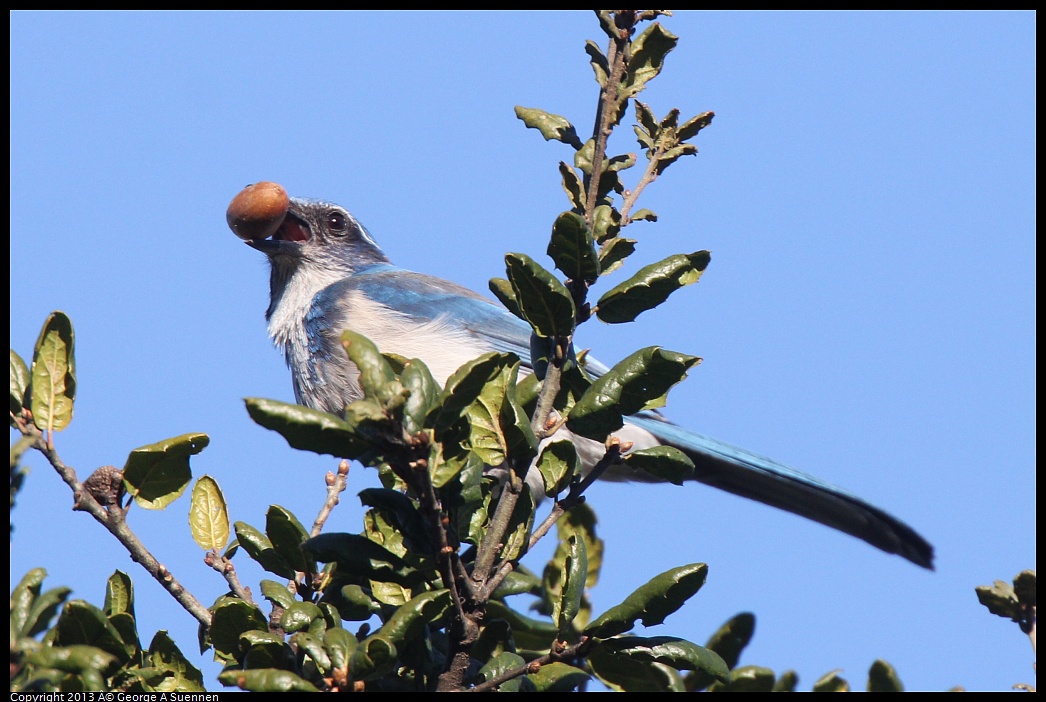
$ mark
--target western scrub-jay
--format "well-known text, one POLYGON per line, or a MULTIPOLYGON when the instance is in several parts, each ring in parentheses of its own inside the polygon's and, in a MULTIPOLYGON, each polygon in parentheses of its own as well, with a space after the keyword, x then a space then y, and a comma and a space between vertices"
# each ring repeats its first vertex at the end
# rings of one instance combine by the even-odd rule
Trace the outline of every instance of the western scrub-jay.
MULTIPOLYGON (((268 332, 290 366, 297 403, 341 416, 347 404, 362 397, 355 366, 348 360, 339 337, 348 328, 371 339, 381 351, 423 360, 441 386, 460 365, 490 350, 516 353, 526 367, 530 362, 530 327, 499 304, 446 280, 394 267, 364 227, 345 208, 326 202, 291 198, 286 218, 271 237, 246 242, 267 256, 271 266, 268 332)), ((933 547, 910 527, 889 514, 840 489, 767 458, 681 428, 652 411, 629 417, 618 435, 637 449, 666 444, 684 451, 696 466, 691 479, 800 515, 859 538, 888 553, 896 553, 921 566, 932 569, 933 547)), ((602 444, 574 436, 587 469, 602 455, 602 444)), ((653 481, 654 477, 621 465, 603 475, 608 479, 653 481)), ((607 369, 591 359, 586 367, 597 374, 607 369)))

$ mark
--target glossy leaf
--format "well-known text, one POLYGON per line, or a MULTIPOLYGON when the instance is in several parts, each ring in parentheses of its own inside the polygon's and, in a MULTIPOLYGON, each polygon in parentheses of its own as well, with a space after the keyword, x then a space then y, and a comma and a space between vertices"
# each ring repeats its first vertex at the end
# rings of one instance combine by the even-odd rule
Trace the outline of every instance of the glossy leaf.
POLYGON ((59 646, 83 645, 96 647, 114 656, 121 662, 126 662, 129 657, 122 637, 100 609, 82 600, 73 600, 66 603, 56 625, 55 643, 59 646))
MULTIPOLYGON (((616 238, 620 234, 622 218, 620 212, 613 206, 606 204, 601 204, 595 208, 593 215, 593 229, 592 233, 595 240, 604 246, 608 245, 612 239, 616 238)), ((600 272, 605 273, 606 269, 600 272)))
POLYGON ((351 655, 358 645, 356 638, 344 628, 337 627, 326 630, 323 638, 325 648, 330 657, 332 666, 337 669, 343 670, 347 668, 351 655))
POLYGON ((593 382, 569 413, 567 425, 571 431, 586 437, 602 441, 607 435, 623 426, 623 416, 662 405, 667 391, 686 376, 686 371, 701 360, 696 357, 665 350, 655 346, 639 350, 617 364, 608 372, 593 382))
POLYGON ((850 692, 849 682, 839 676, 839 670, 835 670, 824 675, 815 682, 812 689, 813 692, 850 692))
POLYGON ((542 666, 537 672, 526 674, 537 692, 569 692, 579 688, 591 678, 588 673, 566 663, 554 662, 542 666))
POLYGON ((356 365, 360 373, 358 380, 366 398, 375 398, 385 407, 401 405, 405 398, 402 386, 389 364, 379 351, 374 343, 363 335, 350 331, 345 331, 341 336, 342 343, 350 360, 356 365))
POLYGON ((607 59, 598 45, 591 40, 587 40, 585 46, 585 51, 589 55, 591 64, 596 82, 602 87, 605 87, 607 82, 610 71, 607 59))
POLYGON ((364 536, 354 534, 334 533, 326 533, 309 539, 302 547, 317 560, 327 563, 334 562, 338 563, 339 572, 403 584, 408 584, 417 579, 417 574, 407 562, 387 549, 364 536))
POLYGON ((138 505, 146 509, 163 509, 182 494, 191 480, 190 456, 200 453, 209 443, 209 436, 200 432, 171 438, 135 449, 130 453, 123 469, 124 486, 138 505))
POLYGON ((270 539, 260 531, 246 523, 240 521, 233 523, 238 542, 253 560, 257 562, 266 570, 287 579, 292 579, 296 577, 295 569, 275 550, 270 539))
POLYGON ((573 333, 575 313, 573 301, 568 290, 558 279, 525 254, 511 253, 505 256, 507 275, 515 293, 516 299, 526 319, 539 335, 546 337, 566 337, 573 333))
POLYGON ((580 461, 574 443, 569 440, 556 440, 546 444, 542 450, 537 462, 536 466, 543 480, 545 495, 549 497, 553 497, 568 487, 580 466, 580 461))
POLYGON ((204 550, 221 550, 228 544, 230 533, 229 516, 224 496, 216 480, 206 475, 198 479, 192 490, 189 514, 189 521, 191 533, 194 540, 204 550))
POLYGON ((561 184, 566 195, 575 212, 583 212, 585 208, 586 196, 582 180, 571 166, 564 162, 560 162, 559 166, 559 170, 561 177, 561 184))
POLYGON ((566 541, 567 551, 561 578, 562 586, 559 595, 553 602, 553 618, 564 639, 571 624, 580 611, 585 589, 585 584, 588 572, 588 565, 584 539, 577 535, 570 535, 566 541))
POLYGON ((520 309, 511 284, 507 279, 496 277, 488 281, 488 288, 503 305, 515 316, 525 321, 525 317, 520 309))
POLYGON ((593 237, 583 218, 572 212, 563 212, 555 221, 547 251, 557 267, 569 280, 582 280, 588 283, 594 282, 600 274, 599 261, 595 251, 593 237))
POLYGON ((631 55, 623 82, 627 87, 626 94, 632 96, 644 89, 646 83, 658 75, 663 67, 665 56, 678 44, 678 38, 656 22, 647 27, 631 44, 631 55))
POLYGON ((426 365, 418 359, 410 359, 401 373, 400 379, 403 386, 409 393, 403 408, 403 426, 405 431, 412 435, 423 430, 428 413, 437 405, 441 390, 426 365))
POLYGON ((42 583, 47 574, 44 568, 35 568, 26 573, 18 584, 12 590, 10 598, 10 621, 12 630, 17 631, 26 627, 29 613, 35 599, 39 596, 42 583))
MULTIPOLYGON (((479 671, 475 682, 480 683, 494 679, 507 672, 518 669, 527 662, 515 652, 503 651, 486 662, 479 671)), ((520 676, 501 683, 494 690, 498 692, 517 692, 532 691, 533 687, 531 682, 520 676)))
POLYGON ((526 127, 538 130, 546 141, 555 140, 580 148, 581 142, 574 128, 569 121, 561 116, 549 113, 539 109, 516 106, 515 111, 516 117, 525 123, 526 127))
POLYGON ((434 552, 424 521, 410 497, 398 491, 381 488, 369 488, 358 493, 362 505, 380 509, 390 516, 397 531, 402 535, 403 542, 412 552, 430 555, 434 552))
POLYGON ((677 670, 697 670, 713 676, 720 680, 728 679, 729 671, 722 659, 715 653, 686 640, 673 637, 651 637, 620 636, 600 641, 599 647, 614 654, 618 657, 624 657, 639 661, 661 663, 677 670))
POLYGON ((134 616, 134 599, 133 584, 129 576, 124 572, 117 570, 107 580, 103 612, 110 617, 118 613, 128 613, 134 616))
POLYGON ((315 564, 302 553, 301 546, 309 537, 309 533, 305 528, 290 511, 278 505, 271 505, 266 513, 266 534, 275 550, 295 571, 306 572, 315 572, 315 564))
POLYGON ((164 678, 156 687, 157 692, 201 692, 205 691, 202 673, 188 661, 175 644, 166 631, 161 630, 155 634, 146 653, 146 663, 166 674, 164 678))
POLYGON ((36 343, 30 373, 30 406, 36 426, 43 431, 59 431, 67 427, 73 417, 73 407, 76 389, 74 343, 74 334, 71 321, 63 312, 55 311, 47 318, 36 343))
POLYGON ((253 669, 249 670, 227 670, 219 674, 218 679, 222 684, 228 687, 238 687, 243 690, 257 692, 320 692, 316 687, 296 674, 286 670, 272 669, 253 669))
POLYGON ((249 415, 256 423, 281 435, 292 448, 349 459, 359 458, 370 450, 370 445, 357 436, 352 426, 343 420, 327 413, 297 405, 259 398, 246 398, 245 402, 249 415))
POLYGON ((710 261, 709 251, 700 251, 690 254, 676 254, 642 268, 632 277, 611 289, 600 298, 595 312, 602 321, 609 323, 621 323, 633 321, 640 313, 662 304, 671 293, 680 288, 697 282, 710 261))
POLYGON ((710 111, 700 114, 688 120, 678 127, 677 135, 680 142, 688 140, 697 135, 700 130, 710 125, 715 115, 710 111))
POLYGON ((620 237, 614 237, 604 243, 599 252, 600 264, 604 275, 613 271, 620 267, 625 259, 635 251, 636 240, 620 237))
POLYGON ((904 688, 894 668, 884 660, 878 659, 872 665, 869 671, 869 675, 867 689, 868 692, 904 692, 904 688))
POLYGON ((31 376, 27 365, 15 351, 11 348, 10 353, 10 408, 12 413, 16 415, 21 413, 25 400, 26 391, 29 385, 31 376))
MULTIPOLYGON (((20 636, 33 637, 47 630, 51 622, 72 591, 69 587, 58 587, 47 590, 33 599, 26 615, 17 629, 20 636)), ((14 624, 15 611, 12 607, 12 624, 14 624)))
POLYGON ((354 679, 361 680, 371 680, 382 676, 395 668, 397 659, 397 649, 393 643, 378 635, 372 635, 359 643, 350 658, 349 665, 350 672, 354 679))
POLYGON ((794 692, 798 683, 798 676, 796 672, 792 670, 787 670, 779 676, 773 687, 773 692, 794 692))
POLYGON ((587 658, 589 665, 599 680, 613 690, 620 692, 683 692, 685 689, 682 678, 676 670, 666 665, 633 659, 626 656, 620 656, 597 647, 587 658))
POLYGON ((537 651, 544 649, 546 653, 549 647, 557 637, 557 627, 550 621, 537 619, 524 615, 496 600, 492 600, 488 603, 487 620, 502 619, 507 621, 511 627, 516 644, 519 648, 537 651))
POLYGON ((620 604, 608 610, 585 629, 585 634, 599 638, 611 637, 631 630, 637 620, 641 620, 644 626, 653 626, 662 623, 666 617, 676 611, 703 586, 709 569, 703 562, 671 569, 657 576, 633 592, 620 604))
POLYGON ((688 456, 680 450, 670 446, 657 446, 651 448, 632 451, 624 457, 625 464, 635 469, 643 471, 663 480, 676 485, 682 485, 685 480, 693 477, 695 465, 688 456))
POLYGON ((272 580, 264 579, 260 581, 260 589, 264 598, 284 609, 287 609, 297 601, 294 595, 285 583, 278 582, 272 580))
POLYGON ((710 638, 705 646, 720 655, 731 669, 735 668, 743 650, 751 640, 754 633, 755 617, 752 613, 744 612, 736 615, 723 624, 710 638))
POLYGON ((775 676, 772 670, 758 666, 744 666, 730 671, 729 678, 725 683, 718 682, 710 687, 709 692, 727 691, 732 692, 773 692, 775 684, 775 676))
MULTIPOLYGON (((33 666, 58 670, 73 674, 79 674, 89 671, 98 671, 105 677, 114 672, 119 663, 117 657, 95 646, 79 644, 56 647, 40 647, 28 655, 25 662, 33 666)), ((34 695, 16 696, 13 692, 11 699, 36 699, 34 695)), ((50 699, 64 699, 60 695, 50 699)), ((39 699, 48 699, 42 695, 39 699)))
POLYGON ((223 595, 211 608, 212 620, 208 633, 210 641, 216 652, 225 660, 240 659, 244 652, 240 649, 240 637, 247 632, 257 631, 268 634, 266 617, 256 606, 238 598, 223 595))
POLYGON ((421 593, 397 609, 376 634, 400 647, 421 635, 427 625, 436 624, 445 616, 451 605, 449 590, 439 590, 421 593))
POLYGON ((500 555, 501 559, 505 561, 515 560, 521 557, 526 552, 533 523, 535 506, 534 497, 529 489, 523 489, 520 493, 509 521, 500 555))
POLYGON ((299 632, 290 637, 290 643, 311 658, 318 671, 322 674, 326 675, 331 668, 331 660, 323 645, 322 641, 314 636, 303 632, 299 632))
POLYGON ((307 630, 313 621, 322 617, 322 613, 318 606, 310 602, 299 601, 294 603, 284 611, 280 619, 280 626, 288 633, 292 633, 307 630))

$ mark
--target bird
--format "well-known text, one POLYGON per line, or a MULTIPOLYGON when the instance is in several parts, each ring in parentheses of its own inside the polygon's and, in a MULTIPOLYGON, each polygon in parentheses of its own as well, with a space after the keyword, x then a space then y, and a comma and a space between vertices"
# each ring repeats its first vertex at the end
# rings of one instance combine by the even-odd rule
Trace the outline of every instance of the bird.
MULTIPOLYGON (((287 213, 271 237, 246 240, 248 245, 266 255, 270 266, 270 301, 265 314, 271 339, 284 356, 291 372, 296 403, 340 416, 348 403, 363 397, 356 370, 341 344, 341 333, 348 328, 368 338, 383 352, 422 360, 440 385, 463 364, 489 351, 510 351, 520 357, 524 368, 530 369, 531 326, 497 302, 448 280, 395 267, 365 227, 347 209, 327 201, 288 197, 287 213)), ((678 426, 657 412, 648 411, 626 418, 624 427, 615 434, 633 450, 667 444, 684 452, 694 464, 692 480, 799 515, 862 540, 887 553, 897 554, 919 566, 933 570, 934 547, 908 524, 842 489, 770 459, 678 426)), ((603 453, 604 444, 573 436, 585 468, 590 469, 603 453)), ((656 481, 653 475, 620 465, 601 476, 613 480, 656 481)), ((590 358, 585 370, 597 376, 608 368, 590 358)))

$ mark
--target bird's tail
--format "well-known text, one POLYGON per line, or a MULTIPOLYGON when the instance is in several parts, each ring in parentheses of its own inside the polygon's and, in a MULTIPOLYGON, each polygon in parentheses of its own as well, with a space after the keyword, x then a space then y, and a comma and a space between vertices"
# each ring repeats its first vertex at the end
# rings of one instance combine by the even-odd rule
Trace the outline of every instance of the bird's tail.
POLYGON ((897 554, 924 568, 933 569, 933 547, 911 527, 882 510, 841 489, 767 458, 684 429, 655 415, 631 416, 626 422, 650 432, 663 443, 681 449, 696 464, 693 480, 800 515, 861 539, 885 552, 897 554))

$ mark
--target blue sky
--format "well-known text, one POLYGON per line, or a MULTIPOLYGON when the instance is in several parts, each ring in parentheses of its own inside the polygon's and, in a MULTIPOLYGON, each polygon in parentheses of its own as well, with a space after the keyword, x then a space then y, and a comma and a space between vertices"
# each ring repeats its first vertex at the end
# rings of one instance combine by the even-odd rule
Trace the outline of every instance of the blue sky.
MULTIPOLYGON (((800 468, 854 492, 912 524, 938 548, 934 574, 813 523, 701 486, 597 486, 590 497, 608 545, 602 582, 590 594, 600 612, 647 579, 677 564, 708 562, 708 584, 686 607, 648 634, 678 634, 700 643, 737 611, 756 612, 756 635, 741 662, 799 671, 801 690, 835 668, 860 689, 875 658, 890 660, 909 690, 1002 690, 1034 679, 1030 645, 1015 627, 978 605, 972 588, 1035 566, 1035 15, 1030 13, 682 13, 663 23, 682 39, 643 98, 657 113, 716 111, 716 121, 696 139, 701 153, 675 164, 639 201, 662 218, 629 230, 641 240, 634 266, 680 251, 712 250, 712 263, 701 281, 627 328, 590 323, 578 340, 609 364, 650 343, 705 358, 671 397, 667 412, 676 422, 800 468)), ((265 335, 266 262, 225 228, 224 208, 245 183, 274 179, 295 195, 333 200, 354 211, 396 263, 484 291, 509 250, 543 257, 551 222, 567 206, 555 167, 572 154, 516 121, 512 106, 541 107, 590 130, 597 89, 582 49, 586 38, 604 43, 591 13, 355 13, 334 14, 13 13, 11 22, 11 346, 27 358, 47 313, 64 309, 77 329, 78 394, 74 424, 56 439, 60 455, 84 477, 100 464, 122 465, 130 449, 175 435, 206 431, 212 443, 193 463, 194 477, 209 473, 223 486, 233 518, 262 526, 267 505, 278 502, 310 523, 323 500, 323 477, 334 461, 298 452, 248 420, 241 397, 292 398, 289 374, 265 335)), ((70 511, 71 494, 39 456, 29 456, 30 475, 13 512, 12 583, 33 566, 49 570, 47 586, 72 585, 76 596, 101 604, 106 576, 119 567, 135 577, 142 637, 166 627, 217 688, 210 656, 195 657, 195 625, 86 515, 70 511)), ((130 522, 174 574, 208 604, 225 590, 188 535, 187 496, 160 514, 132 509, 130 522)), ((358 532, 361 512, 353 493, 378 484, 374 473, 358 467, 328 529, 358 532)), ((611 147, 638 150, 627 123, 611 147)), ((262 573, 243 560, 240 577, 255 584, 262 573)))

